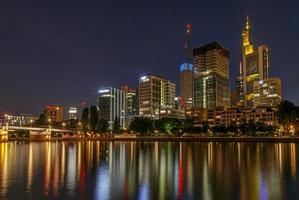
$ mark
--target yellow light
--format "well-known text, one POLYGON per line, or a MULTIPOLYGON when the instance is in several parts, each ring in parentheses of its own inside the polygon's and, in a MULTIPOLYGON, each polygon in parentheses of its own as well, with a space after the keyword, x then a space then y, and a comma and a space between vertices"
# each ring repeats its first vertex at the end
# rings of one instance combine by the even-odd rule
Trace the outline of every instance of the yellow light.
POLYGON ((246 81, 249 82, 255 80, 259 77, 259 73, 255 73, 255 74, 250 75, 246 77, 246 81))

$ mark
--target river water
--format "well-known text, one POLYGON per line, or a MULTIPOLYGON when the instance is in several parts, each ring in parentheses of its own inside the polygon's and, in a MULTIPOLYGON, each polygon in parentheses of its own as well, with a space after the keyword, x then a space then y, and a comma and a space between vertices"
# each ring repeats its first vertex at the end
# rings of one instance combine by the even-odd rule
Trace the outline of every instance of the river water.
POLYGON ((299 151, 298 144, 258 143, 176 142, 110 142, 90 141, 86 142, 10 142, 0 143, 0 199, 10 199, 14 200, 25 199, 153 199, 242 199, 246 200, 265 199, 299 199, 299 178, 298 171, 299 151))

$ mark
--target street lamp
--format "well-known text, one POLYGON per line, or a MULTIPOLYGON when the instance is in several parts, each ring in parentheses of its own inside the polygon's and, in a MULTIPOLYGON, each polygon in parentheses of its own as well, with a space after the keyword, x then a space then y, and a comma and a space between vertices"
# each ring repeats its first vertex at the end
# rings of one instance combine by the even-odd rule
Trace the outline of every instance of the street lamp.
POLYGON ((31 118, 29 122, 30 123, 30 127, 32 127, 33 120, 31 118))
POLYGON ((62 123, 63 130, 65 128, 66 124, 67 123, 63 122, 62 123))
POLYGON ((81 130, 82 128, 82 123, 80 122, 78 122, 78 125, 81 130))

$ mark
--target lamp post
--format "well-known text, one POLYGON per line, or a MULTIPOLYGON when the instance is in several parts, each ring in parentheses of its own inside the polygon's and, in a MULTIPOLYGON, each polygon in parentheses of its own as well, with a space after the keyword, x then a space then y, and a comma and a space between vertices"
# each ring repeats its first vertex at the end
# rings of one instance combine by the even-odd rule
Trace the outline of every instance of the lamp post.
POLYGON ((62 123, 63 130, 65 128, 66 124, 67 123, 63 122, 62 123))

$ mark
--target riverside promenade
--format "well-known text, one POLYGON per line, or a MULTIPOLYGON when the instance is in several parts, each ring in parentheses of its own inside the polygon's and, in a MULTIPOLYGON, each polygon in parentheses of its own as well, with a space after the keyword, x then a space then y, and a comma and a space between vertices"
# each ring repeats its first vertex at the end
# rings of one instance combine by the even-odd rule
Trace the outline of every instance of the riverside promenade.
POLYGON ((185 142, 253 142, 286 143, 299 143, 299 137, 209 137, 205 136, 201 137, 169 137, 159 136, 161 137, 153 136, 149 136, 145 137, 95 137, 73 138, 53 138, 46 140, 37 140, 39 141, 28 139, 30 138, 12 138, 7 140, 10 141, 32 141, 36 142, 53 141, 163 141, 168 142, 166 141, 185 142))

